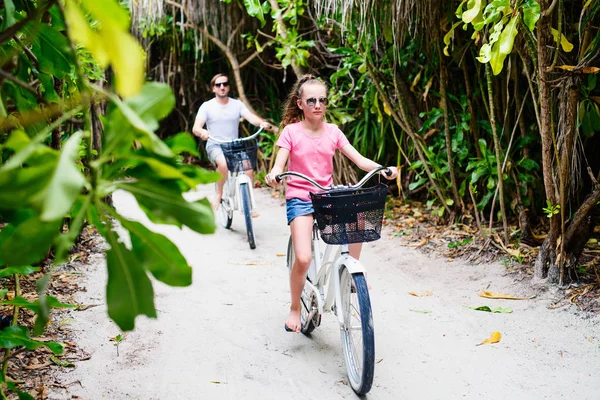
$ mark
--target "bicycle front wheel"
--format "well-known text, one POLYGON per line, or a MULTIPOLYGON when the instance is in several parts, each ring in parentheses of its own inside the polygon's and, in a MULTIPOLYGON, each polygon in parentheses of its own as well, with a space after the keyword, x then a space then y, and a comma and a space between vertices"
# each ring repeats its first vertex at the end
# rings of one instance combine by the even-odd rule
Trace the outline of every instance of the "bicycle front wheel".
POLYGON ((230 197, 223 197, 219 205, 218 212, 219 219, 222 226, 227 229, 231 228, 233 217, 233 209, 230 197))
POLYGON ((343 316, 344 323, 341 332, 342 346, 350 385, 357 394, 362 395, 367 393, 371 388, 373 380, 375 355, 374 342, 374 332, 371 305, 365 277, 362 273, 350 274, 347 268, 343 266, 340 275, 341 300, 340 311, 343 316))
POLYGON ((247 236, 249 245, 251 249, 256 249, 255 238, 253 228, 251 210, 251 204, 249 188, 247 183, 241 183, 240 186, 240 190, 245 220, 247 236))

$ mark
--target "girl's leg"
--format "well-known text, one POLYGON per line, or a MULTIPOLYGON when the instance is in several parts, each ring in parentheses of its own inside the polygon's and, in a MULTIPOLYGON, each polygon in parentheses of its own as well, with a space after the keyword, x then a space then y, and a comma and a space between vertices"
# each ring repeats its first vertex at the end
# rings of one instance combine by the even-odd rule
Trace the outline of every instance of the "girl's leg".
POLYGON ((352 243, 354 244, 349 244, 349 250, 350 256, 351 256, 357 260, 359 261, 362 248, 362 243, 352 243))
POLYGON ((295 259, 290 276, 291 302, 290 313, 285 325, 294 332, 300 332, 301 328, 301 317, 300 319, 301 305, 300 299, 305 283, 306 275, 311 263, 312 255, 311 246, 313 219, 312 215, 297 216, 291 221, 290 226, 295 255, 295 259))

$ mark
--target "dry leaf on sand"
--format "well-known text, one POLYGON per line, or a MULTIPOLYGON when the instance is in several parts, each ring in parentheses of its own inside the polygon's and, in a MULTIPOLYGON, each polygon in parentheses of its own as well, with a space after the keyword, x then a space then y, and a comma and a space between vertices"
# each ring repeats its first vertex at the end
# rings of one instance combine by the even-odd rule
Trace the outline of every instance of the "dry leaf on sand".
POLYGON ((504 294, 495 293, 486 291, 481 291, 483 292, 478 293, 478 296, 486 298, 497 299, 519 300, 527 300, 532 298, 534 297, 528 297, 524 298, 516 297, 510 295, 504 294))
POLYGON ((419 297, 432 296, 433 293, 430 291, 426 290, 419 293, 413 292, 411 291, 407 293, 411 295, 414 296, 419 297))
POLYGON ((491 336, 480 343, 478 345, 488 344, 492 344, 500 342, 501 338, 501 333, 499 332, 493 332, 491 336))

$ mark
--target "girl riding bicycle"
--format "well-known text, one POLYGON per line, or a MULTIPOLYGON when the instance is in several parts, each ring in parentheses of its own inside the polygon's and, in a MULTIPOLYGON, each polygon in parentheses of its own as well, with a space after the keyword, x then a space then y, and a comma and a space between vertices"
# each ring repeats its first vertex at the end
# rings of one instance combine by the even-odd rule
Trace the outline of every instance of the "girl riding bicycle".
MULTIPOLYGON (((283 131, 275 144, 280 148, 274 166, 265 179, 268 185, 277 185, 275 177, 282 172, 288 162, 288 170, 302 173, 310 177, 323 186, 332 185, 333 158, 337 148, 362 170, 367 171, 377 168, 379 164, 361 155, 349 142, 342 131, 335 125, 323 121, 328 101, 326 84, 321 80, 311 75, 305 75, 298 80, 289 94, 284 106, 281 127, 283 131)), ((311 250, 311 238, 313 223, 313 209, 309 194, 314 189, 311 184, 301 179, 291 177, 287 182, 286 201, 286 213, 291 232, 295 255, 295 260, 290 276, 291 302, 290 313, 285 323, 286 330, 297 332, 301 331, 300 306, 300 299, 312 257, 311 250)), ((350 255, 358 260, 362 244, 349 244, 350 255)), ((396 167, 389 167, 392 173, 384 176, 388 179, 395 179, 397 172, 396 167)))

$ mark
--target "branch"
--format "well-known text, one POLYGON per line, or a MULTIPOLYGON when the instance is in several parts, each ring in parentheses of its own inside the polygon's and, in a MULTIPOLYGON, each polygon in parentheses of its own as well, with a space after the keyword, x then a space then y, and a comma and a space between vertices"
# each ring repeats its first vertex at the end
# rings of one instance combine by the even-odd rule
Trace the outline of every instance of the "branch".
MULTIPOLYGON (((256 58, 259 54, 259 53, 260 52, 256 51, 252 54, 242 62, 239 64, 239 68, 242 68, 248 64, 252 59, 256 58)), ((274 41, 269 41, 262 47, 265 47, 270 46, 273 42, 274 41)))
POLYGON ((558 0, 553 0, 553 2, 551 4, 546 10, 542 12, 540 17, 546 17, 550 15, 551 14, 558 3, 558 0))
POLYGON ((7 72, 2 69, 0 69, 0 76, 1 76, 19 86, 25 89, 36 96, 36 98, 39 97, 37 91, 31 87, 31 86, 24 82, 20 80, 11 74, 7 72))

